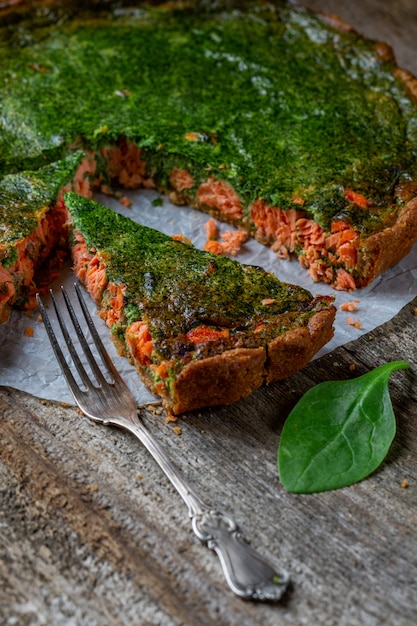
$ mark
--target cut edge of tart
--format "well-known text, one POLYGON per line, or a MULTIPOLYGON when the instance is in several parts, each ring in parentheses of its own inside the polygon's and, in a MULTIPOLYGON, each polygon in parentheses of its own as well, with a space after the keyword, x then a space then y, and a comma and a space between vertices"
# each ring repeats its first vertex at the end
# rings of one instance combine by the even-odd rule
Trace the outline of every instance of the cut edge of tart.
POLYGON ((63 261, 68 255, 68 214, 63 198, 65 191, 72 189, 80 190, 76 172, 81 172, 79 165, 83 153, 73 153, 65 159, 45 166, 35 171, 25 171, 3 177, 0 181, 0 323, 6 322, 13 307, 28 311, 36 307, 35 293, 48 286, 49 282, 62 266, 63 261))

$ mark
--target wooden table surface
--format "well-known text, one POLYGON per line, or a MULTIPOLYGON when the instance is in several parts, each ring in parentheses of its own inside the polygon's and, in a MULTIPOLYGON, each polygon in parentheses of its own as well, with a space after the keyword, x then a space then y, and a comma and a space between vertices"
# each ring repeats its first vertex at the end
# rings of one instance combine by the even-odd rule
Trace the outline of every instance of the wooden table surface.
MULTIPOLYGON (((127 434, 92 424, 72 407, 63 407, 8 388, 0 388, 0 623, 5 625, 144 626, 214 625, 219 626, 271 625, 348 626, 415 625, 417 612, 417 443, 416 371, 417 299, 405 307, 393 321, 312 363, 294 377, 263 389, 236 405, 187 416, 170 425, 160 416, 147 412, 144 419, 191 481, 198 485, 205 498, 233 514, 257 548, 274 555, 291 574, 292 586, 284 601, 277 605, 253 604, 237 598, 226 586, 217 557, 196 539, 189 525, 185 506, 147 453, 127 434), (291 407, 308 388, 325 379, 343 379, 361 374, 394 359, 406 359, 412 368, 392 374, 390 389, 398 426, 397 435, 385 463, 371 477, 349 488, 315 495, 290 495, 279 484, 276 468, 276 451, 281 427, 291 407)), ((401 65, 417 74, 417 0, 306 0, 305 4, 337 13, 363 33, 392 43, 401 65)))

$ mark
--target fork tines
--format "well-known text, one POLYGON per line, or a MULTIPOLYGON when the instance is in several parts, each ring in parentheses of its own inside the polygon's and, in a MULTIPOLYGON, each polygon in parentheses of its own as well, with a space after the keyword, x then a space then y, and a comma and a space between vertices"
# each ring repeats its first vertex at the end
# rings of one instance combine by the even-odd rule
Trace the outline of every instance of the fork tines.
MULTIPOLYGON (((64 302, 84 354, 94 376, 99 386, 109 384, 104 376, 93 355, 85 335, 82 329, 65 288, 61 286, 64 302)), ((51 322, 39 294, 36 297, 41 315, 51 344, 60 366, 73 394, 77 399, 77 394, 81 392, 59 344, 51 322)), ((90 389, 92 385, 96 386, 87 372, 76 350, 65 321, 52 290, 50 290, 50 295, 61 331, 74 365, 86 389, 90 389)), ((113 382, 119 376, 101 340, 87 307, 78 284, 74 284, 75 290, 89 331, 102 361, 108 371, 112 376, 113 382)))

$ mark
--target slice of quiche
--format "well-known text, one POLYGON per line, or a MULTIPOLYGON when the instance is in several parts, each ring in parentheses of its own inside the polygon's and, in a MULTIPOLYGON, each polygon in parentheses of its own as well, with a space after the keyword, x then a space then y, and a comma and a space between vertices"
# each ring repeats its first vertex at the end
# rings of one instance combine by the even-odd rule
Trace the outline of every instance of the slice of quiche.
POLYGON ((63 192, 71 187, 82 155, 75 153, 65 159, 48 165, 36 171, 25 171, 3 177, 0 181, 0 323, 6 321, 13 306, 27 309, 35 307, 35 291, 40 288, 36 283, 36 274, 46 262, 57 269, 67 253, 67 240, 68 236, 67 219, 68 215, 63 200, 63 192))
POLYGON ((261 385, 286 377, 303 367, 332 336, 335 311, 332 297, 314 297, 307 290, 280 282, 275 275, 255 266, 244 265, 234 260, 199 250, 190 244, 139 224, 91 200, 73 193, 66 193, 64 198, 72 219, 71 244, 75 273, 96 302, 101 316, 112 330, 113 336, 123 352, 131 358, 147 386, 161 397, 167 411, 176 414, 208 406, 231 403, 251 393, 261 385))

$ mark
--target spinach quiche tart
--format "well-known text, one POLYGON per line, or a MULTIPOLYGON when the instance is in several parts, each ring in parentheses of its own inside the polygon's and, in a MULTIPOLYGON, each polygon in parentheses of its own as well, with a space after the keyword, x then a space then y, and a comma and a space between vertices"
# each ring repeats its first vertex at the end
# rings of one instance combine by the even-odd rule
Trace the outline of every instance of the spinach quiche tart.
POLYGON ((252 2, 200 2, 162 3, 124 2, 84 3, 74 2, 32 3, 28 12, 21 6, 0 12, 0 170, 4 173, 37 167, 61 159, 76 149, 83 151, 86 188, 156 186, 177 203, 187 203, 235 225, 273 248, 280 260, 295 255, 314 281, 323 281, 340 290, 363 287, 409 252, 417 236, 417 115, 415 78, 398 68, 389 46, 365 39, 339 21, 278 0, 274 3, 252 2))
POLYGON ((130 357, 148 388, 160 396, 168 413, 177 414, 210 405, 228 404, 246 396, 262 385, 288 376, 304 366, 311 358, 332 336, 335 311, 332 297, 313 297, 307 290, 280 282, 275 275, 255 266, 244 265, 235 260, 197 249, 192 245, 139 224, 89 199, 72 192, 65 195, 65 201, 71 215, 72 228, 71 243, 75 274, 91 294, 122 352, 130 357))

